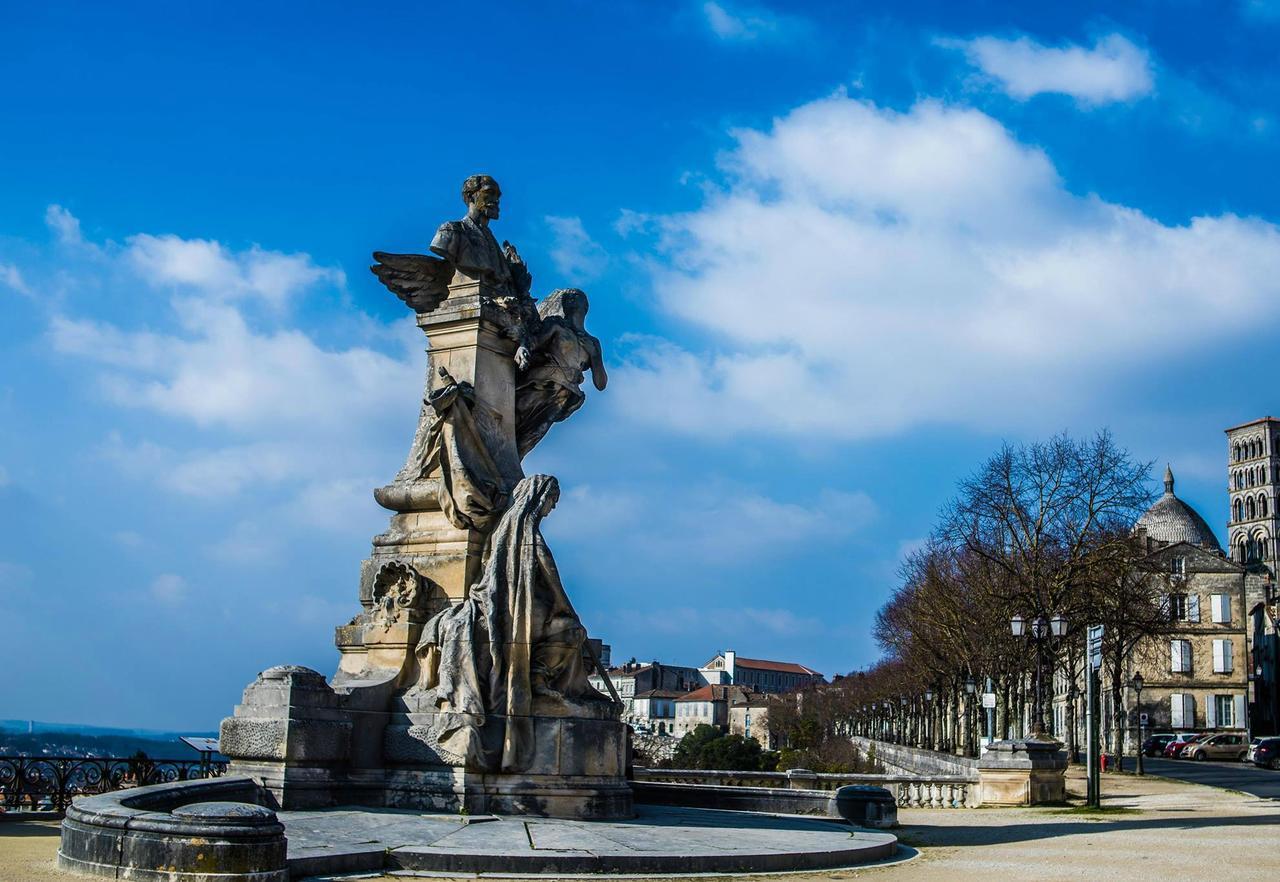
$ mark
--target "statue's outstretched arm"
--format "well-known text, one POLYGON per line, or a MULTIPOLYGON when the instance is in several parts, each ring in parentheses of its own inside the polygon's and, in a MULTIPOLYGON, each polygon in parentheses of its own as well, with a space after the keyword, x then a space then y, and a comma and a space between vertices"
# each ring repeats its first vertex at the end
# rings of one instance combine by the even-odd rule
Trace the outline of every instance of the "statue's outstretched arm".
POLYGON ((589 360, 594 387, 599 391, 605 391, 608 379, 603 360, 601 344, 597 338, 592 337, 591 342, 589 360))

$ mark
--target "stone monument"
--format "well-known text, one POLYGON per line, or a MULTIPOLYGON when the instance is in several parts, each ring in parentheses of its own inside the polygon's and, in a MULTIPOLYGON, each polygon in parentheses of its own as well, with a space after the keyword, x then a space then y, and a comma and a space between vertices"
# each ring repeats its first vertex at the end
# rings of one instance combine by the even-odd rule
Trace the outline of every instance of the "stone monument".
POLYGON ((578 818, 617 818, 631 816, 631 791, 625 779, 627 731, 616 694, 602 695, 587 682, 593 668, 603 673, 538 526, 559 501, 555 477, 523 474, 522 459, 549 431, 583 405, 585 371, 602 392, 607 380, 599 341, 584 330, 588 299, 580 289, 560 289, 535 302, 530 271, 514 247, 495 238, 489 224, 498 218, 501 192, 494 178, 476 174, 462 184, 466 217, 439 226, 428 255, 375 253, 372 272, 411 309, 428 339, 428 371, 418 426, 404 468, 373 496, 393 514, 360 571, 358 615, 335 631, 340 660, 332 681, 307 668, 285 665, 262 672, 221 728, 221 751, 232 760, 231 773, 253 776, 284 810, 342 804, 578 818))

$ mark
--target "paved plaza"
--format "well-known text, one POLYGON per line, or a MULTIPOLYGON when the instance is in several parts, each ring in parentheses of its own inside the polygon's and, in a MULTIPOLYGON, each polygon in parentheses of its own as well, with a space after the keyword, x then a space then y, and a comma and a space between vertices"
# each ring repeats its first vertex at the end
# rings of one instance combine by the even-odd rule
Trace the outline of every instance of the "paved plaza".
MULTIPOLYGON (((1105 811, 1100 815, 1060 809, 901 810, 898 836, 911 849, 895 862, 857 869, 785 875, 791 880, 945 880, 951 882, 1012 878, 1149 880, 1186 878, 1211 872, 1215 879, 1274 878, 1280 871, 1280 802, 1228 790, 1154 777, 1108 777, 1104 778, 1105 811)), ((0 822, 0 882, 46 882, 70 878, 53 867, 59 832, 55 822, 0 822)), ((1070 788, 1077 794, 1083 781, 1074 766, 1069 775, 1070 788)))

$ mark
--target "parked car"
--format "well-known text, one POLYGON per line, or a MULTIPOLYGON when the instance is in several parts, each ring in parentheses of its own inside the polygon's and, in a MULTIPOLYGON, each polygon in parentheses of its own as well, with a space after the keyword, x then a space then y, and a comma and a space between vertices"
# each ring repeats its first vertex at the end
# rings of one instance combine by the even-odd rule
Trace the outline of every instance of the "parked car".
POLYGON ((1174 740, 1177 736, 1173 733, 1156 733, 1151 735, 1143 741, 1141 749, 1144 755, 1150 757, 1158 757, 1163 755, 1164 749, 1170 741, 1174 740))
POLYGON ((1256 749, 1259 744, 1264 738, 1259 737, 1253 737, 1248 747, 1243 762, 1253 762, 1256 749))
POLYGON ((1175 738, 1168 743, 1165 747, 1163 756, 1166 758, 1178 758, 1189 744, 1203 736, 1195 733, 1179 733, 1175 738))
POLYGON ((1213 734, 1191 743, 1185 748, 1182 754, 1184 758, 1195 760, 1225 760, 1240 761, 1245 757, 1247 750, 1245 735, 1239 733, 1220 733, 1213 734))
POLYGON ((1280 738, 1276 737, 1263 738, 1253 750, 1253 761, 1256 765, 1280 771, 1280 738))

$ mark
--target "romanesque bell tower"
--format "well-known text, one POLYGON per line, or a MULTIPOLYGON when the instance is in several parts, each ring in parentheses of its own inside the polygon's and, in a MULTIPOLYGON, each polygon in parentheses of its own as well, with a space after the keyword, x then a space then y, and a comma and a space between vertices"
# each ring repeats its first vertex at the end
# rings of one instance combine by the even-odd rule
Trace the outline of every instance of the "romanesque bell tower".
POLYGON ((1277 570, 1277 537, 1280 533, 1280 518, 1277 511, 1277 499, 1280 488, 1280 419, 1269 416, 1227 429, 1229 497, 1228 546, 1231 559, 1241 564, 1265 566, 1273 578, 1277 570))

